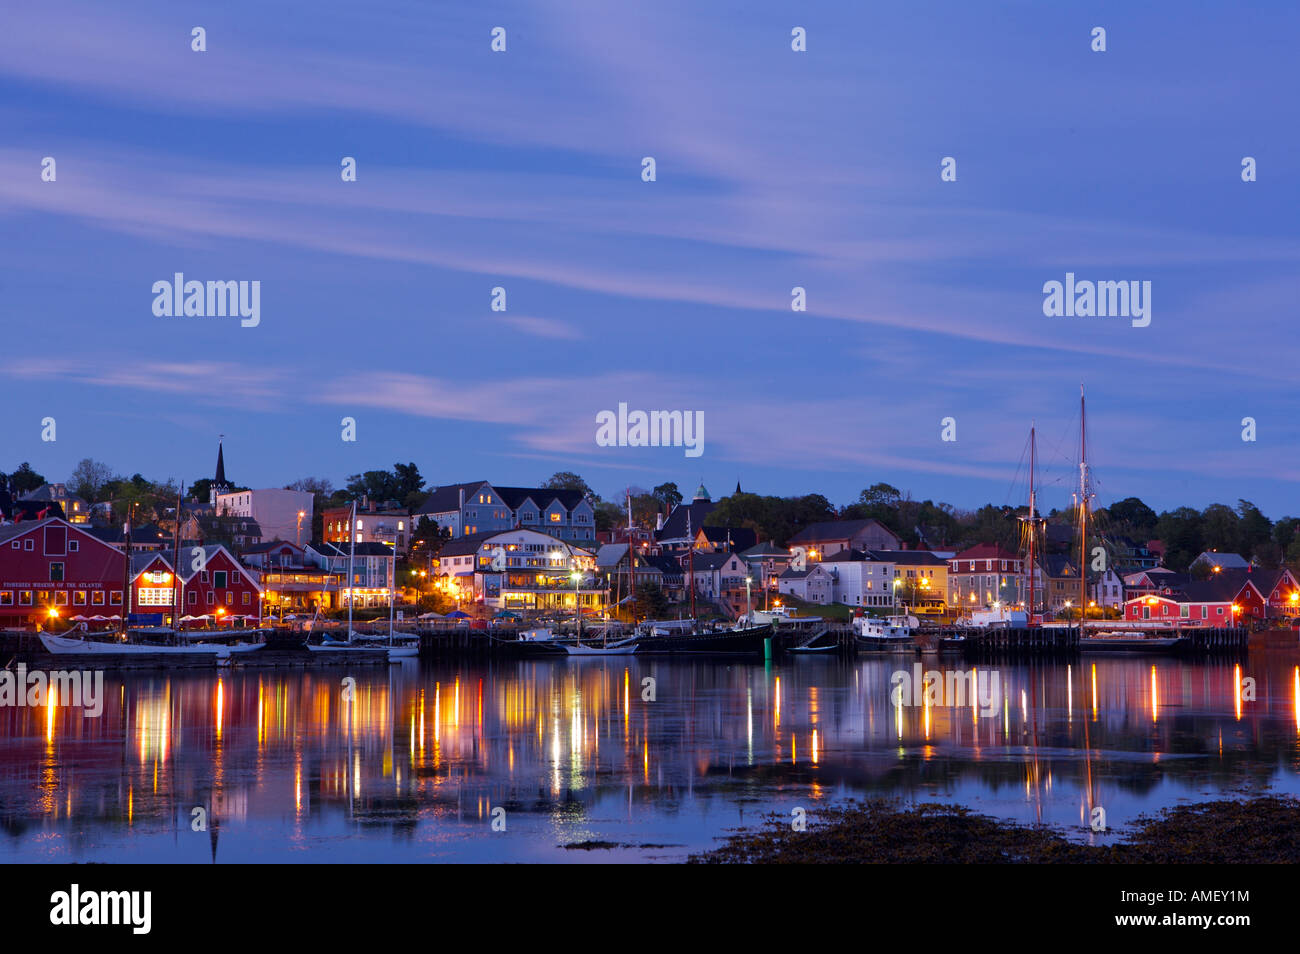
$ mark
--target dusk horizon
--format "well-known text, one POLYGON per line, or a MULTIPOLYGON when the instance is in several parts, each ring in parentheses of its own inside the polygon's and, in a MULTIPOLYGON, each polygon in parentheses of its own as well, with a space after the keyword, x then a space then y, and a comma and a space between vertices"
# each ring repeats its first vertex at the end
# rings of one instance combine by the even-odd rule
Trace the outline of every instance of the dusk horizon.
POLYGON ((1107 27, 1106 51, 1090 49, 1091 22, 1073 11, 1022 3, 989 11, 944 3, 913 10, 799 12, 807 51, 792 53, 790 13, 780 4, 658 6, 653 14, 578 2, 545 11, 514 3, 428 13, 418 4, 380 3, 364 18, 327 4, 304 23, 247 3, 201 13, 207 49, 191 50, 193 12, 147 2, 120 13, 72 1, 57 16, 15 10, 0 47, 9 137, 0 154, 7 311, 59 344, 0 368, 0 398, 25 412, 5 429, 5 471, 24 461, 55 482, 89 456, 125 475, 191 481, 210 474, 218 436, 224 433, 232 479, 259 488, 320 476, 340 487, 348 475, 412 459, 433 486, 478 479, 531 487, 558 470, 578 472, 605 499, 664 482, 782 496, 819 493, 841 506, 878 481, 963 510, 1007 501, 1031 421, 1038 425, 1048 506, 1068 506, 1081 383, 1087 387, 1091 461, 1100 505, 1135 495, 1157 510, 1250 500, 1274 520, 1294 513, 1300 429, 1288 407, 1297 346, 1283 330, 1297 300, 1296 131, 1280 120, 1298 11, 1279 5, 1222 16, 1207 8, 1100 4, 1086 15, 1107 27), (597 446, 596 416, 619 406, 702 413, 704 450, 597 446), (158 316, 153 286, 177 274, 200 282, 259 281, 260 319, 158 316), (1046 316, 1044 286, 1065 280, 1148 283, 1147 319, 1046 316), (508 26, 507 50, 490 49, 496 24, 508 26), (356 420, 356 442, 339 440, 343 417, 356 420), (57 441, 41 440, 44 418, 57 420, 57 441), (42 180, 44 158, 57 160, 57 179, 42 180), (804 289, 806 311, 792 312, 793 289, 804 289), (644 157, 657 160, 654 181, 642 179, 644 157))

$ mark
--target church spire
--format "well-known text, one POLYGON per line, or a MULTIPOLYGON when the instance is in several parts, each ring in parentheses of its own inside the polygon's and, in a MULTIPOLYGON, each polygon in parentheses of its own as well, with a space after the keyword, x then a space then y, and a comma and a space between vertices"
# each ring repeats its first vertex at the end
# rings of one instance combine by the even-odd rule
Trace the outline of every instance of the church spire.
POLYGON ((218 495, 229 491, 231 487, 226 478, 224 463, 223 444, 224 435, 219 435, 219 446, 215 474, 210 486, 209 503, 215 507, 218 495))

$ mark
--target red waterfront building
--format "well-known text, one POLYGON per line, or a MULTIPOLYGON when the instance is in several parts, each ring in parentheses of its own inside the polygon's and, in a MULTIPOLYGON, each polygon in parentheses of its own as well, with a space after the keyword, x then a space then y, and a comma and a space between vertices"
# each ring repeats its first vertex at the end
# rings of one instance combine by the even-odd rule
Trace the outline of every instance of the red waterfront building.
POLYGON ((261 592, 258 582, 222 545, 211 545, 200 547, 182 547, 180 554, 181 568, 179 586, 173 576, 170 553, 137 554, 133 559, 133 613, 161 613, 170 620, 174 598, 179 593, 182 607, 181 623, 187 615, 197 620, 205 616, 216 622, 238 617, 258 619, 261 592))
POLYGON ((15 628, 60 626, 72 616, 119 618, 123 611, 123 597, 126 580, 126 555, 80 527, 60 518, 50 518, 0 526, 0 626, 15 628))

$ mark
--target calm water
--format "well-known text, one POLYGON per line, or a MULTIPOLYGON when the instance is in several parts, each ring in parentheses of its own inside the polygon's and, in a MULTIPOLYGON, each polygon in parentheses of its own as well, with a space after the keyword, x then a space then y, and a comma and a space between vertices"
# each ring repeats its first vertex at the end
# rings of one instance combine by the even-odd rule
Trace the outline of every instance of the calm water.
MULTIPOLYGON (((1254 680, 1254 702, 1239 690, 1234 664, 1084 657, 1073 665, 995 666, 1005 701, 985 715, 968 705, 896 707, 890 699, 891 674, 916 662, 905 656, 844 661, 805 657, 775 664, 652 660, 637 657, 482 664, 420 663, 353 671, 354 699, 346 702, 342 672, 227 672, 220 677, 106 675, 104 713, 93 720, 76 708, 0 708, 0 861, 286 862, 675 860, 712 845, 727 829, 758 823, 764 815, 864 795, 958 802, 997 816, 1057 823, 1086 838, 1089 807, 1101 805, 1113 830, 1144 811, 1227 792, 1300 790, 1300 675, 1293 655, 1252 655, 1239 675, 1254 680), (614 850, 574 851, 560 846, 590 839, 617 842, 614 850), (207 832, 190 829, 198 805, 209 811, 207 832), (504 808, 505 831, 491 830, 496 808, 504 808), (654 701, 642 700, 645 677, 654 678, 654 701)), ((927 670, 965 666, 927 657, 927 670)))

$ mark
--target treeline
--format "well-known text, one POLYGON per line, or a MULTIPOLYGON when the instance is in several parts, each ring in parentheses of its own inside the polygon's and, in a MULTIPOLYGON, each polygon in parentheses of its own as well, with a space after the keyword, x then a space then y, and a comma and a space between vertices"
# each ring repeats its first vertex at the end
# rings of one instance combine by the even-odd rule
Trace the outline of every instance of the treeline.
MULTIPOLYGON (((1019 546, 1020 525, 1017 519, 1027 508, 990 505, 966 511, 943 502, 921 501, 882 481, 862 490, 856 500, 839 508, 819 493, 785 497, 740 492, 721 499, 708 519, 711 525, 750 528, 759 540, 781 545, 810 524, 830 520, 875 518, 909 546, 957 551, 987 541, 1014 550, 1019 546)), ((1263 566, 1300 565, 1300 517, 1285 516, 1273 522, 1250 501, 1238 499, 1236 507, 1217 502, 1201 510, 1185 506, 1158 513, 1134 496, 1095 510, 1092 533, 1111 546, 1124 537, 1141 546, 1158 539, 1164 546, 1165 566, 1182 571, 1203 550, 1233 551, 1263 566)), ((153 481, 137 473, 126 478, 104 463, 87 458, 79 462, 65 482, 70 491, 91 503, 109 503, 112 519, 124 520, 129 512, 136 524, 159 521, 175 504, 178 488, 174 480, 153 481)), ((314 495, 313 539, 322 539, 322 510, 365 498, 380 504, 391 501, 414 512, 431 491, 415 462, 397 463, 390 469, 371 470, 348 476, 344 487, 335 489, 328 479, 307 477, 286 486, 314 495)), ((579 490, 594 506, 598 531, 627 524, 629 495, 633 525, 649 529, 685 499, 677 484, 668 481, 649 490, 638 488, 612 500, 603 500, 579 474, 561 470, 541 483, 543 488, 579 490)), ((21 497, 48 482, 25 461, 10 473, 0 471, 0 480, 21 497)), ((417 548, 432 553, 447 539, 447 532, 426 520, 414 527, 417 548)), ((211 480, 203 477, 186 487, 186 500, 207 502, 211 480)), ((1052 510, 1046 515, 1049 525, 1069 526, 1073 512, 1052 510)))

